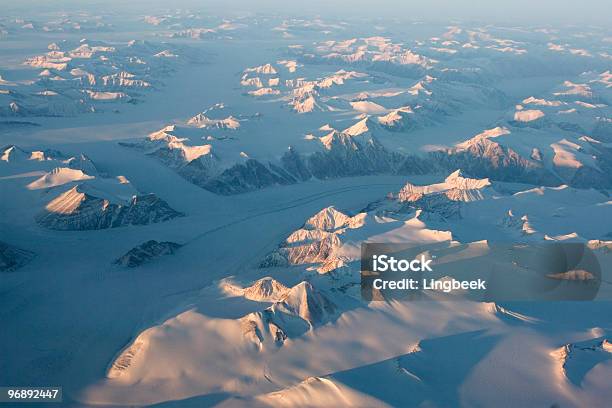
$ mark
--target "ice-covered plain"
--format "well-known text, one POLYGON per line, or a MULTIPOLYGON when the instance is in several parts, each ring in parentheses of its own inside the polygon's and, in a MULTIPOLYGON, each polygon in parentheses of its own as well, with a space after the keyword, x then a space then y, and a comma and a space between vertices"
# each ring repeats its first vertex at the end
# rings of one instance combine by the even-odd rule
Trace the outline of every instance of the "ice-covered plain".
MULTIPOLYGON (((422 16, 390 1, 359 11, 339 8, 298 10, 242 4, 234 10, 214 2, 155 2, 151 5, 57 4, 30 1, 10 6, 0 17, 0 386, 63 386, 63 406, 248 407, 458 407, 608 407, 612 400, 612 44, 612 24, 548 20, 422 16), (437 257, 441 265, 458 260, 466 272, 492 260, 511 277, 523 269, 498 249, 496 243, 539 244, 547 242, 580 242, 593 251, 601 267, 598 299, 584 302, 503 302, 449 301, 440 292, 423 301, 365 301, 360 291, 360 250, 362 243, 414 243, 437 257)), ((547 278, 576 286, 596 278, 585 271, 574 270, 547 278)))

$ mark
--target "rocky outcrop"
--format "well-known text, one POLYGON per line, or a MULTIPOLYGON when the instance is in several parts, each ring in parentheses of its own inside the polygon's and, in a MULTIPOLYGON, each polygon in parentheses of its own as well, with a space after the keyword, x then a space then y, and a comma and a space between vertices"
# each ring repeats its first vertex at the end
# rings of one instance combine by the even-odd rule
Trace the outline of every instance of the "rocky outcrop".
POLYGON ((417 216, 421 219, 425 219, 452 220, 461 218, 461 202, 452 200, 447 197, 446 194, 430 194, 432 195, 427 195, 414 202, 414 207, 420 210, 420 214, 417 216))
POLYGON ((0 272, 12 272, 18 269, 26 264, 34 257, 34 253, 10 245, 1 241, 0 242, 0 272))
POLYGON ((163 200, 153 194, 136 195, 127 201, 118 201, 114 202, 107 198, 101 198, 91 194, 81 185, 77 185, 54 199, 46 206, 45 210, 36 217, 37 224, 47 228, 58 230, 93 230, 119 227, 129 225, 145 225, 169 220, 184 215, 173 209, 163 200))
POLYGON ((133 248, 113 262, 114 264, 131 268, 140 266, 162 256, 174 254, 182 245, 173 242, 165 241, 159 242, 155 240, 150 240, 133 248))
POLYGON ((307 162, 303 159, 301 155, 294 150, 291 146, 286 153, 282 156, 281 160, 281 164, 284 169, 298 180, 303 182, 312 178, 312 173, 309 168, 307 162))

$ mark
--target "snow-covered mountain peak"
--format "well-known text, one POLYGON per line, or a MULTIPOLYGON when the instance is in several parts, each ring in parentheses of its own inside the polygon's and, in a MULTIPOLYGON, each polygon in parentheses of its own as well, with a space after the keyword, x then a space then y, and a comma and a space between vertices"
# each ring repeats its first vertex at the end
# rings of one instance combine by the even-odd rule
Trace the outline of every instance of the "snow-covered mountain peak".
POLYGON ((273 310, 300 317, 308 322, 312 325, 322 323, 330 316, 334 314, 336 307, 327 297, 313 287, 310 282, 304 281, 291 288, 287 294, 281 300, 272 306, 273 310))
POLYGON ((538 109, 518 109, 514 114, 514 120, 520 122, 530 122, 535 121, 545 116, 544 112, 538 109))
POLYGON ((188 125, 195 126, 200 128, 209 129, 225 129, 234 130, 240 128, 240 121, 232 115, 222 119, 212 119, 206 116, 204 112, 202 112, 189 119, 187 122, 188 125))
POLYGON ((449 175, 445 180, 445 182, 449 187, 467 190, 472 189, 481 189, 486 187, 491 186, 491 184, 488 178, 480 179, 469 178, 465 177, 460 169, 458 169, 449 175))
POLYGON ((416 96, 423 94, 429 96, 430 96, 434 93, 431 90, 427 89, 426 84, 431 83, 431 81, 428 82, 420 81, 416 83, 416 84, 409 88, 407 92, 411 95, 416 96))
POLYGON ((177 130, 177 125, 167 125, 161 129, 153 132, 148 135, 147 138, 152 141, 168 141, 166 142, 175 141, 180 141, 185 139, 180 139, 171 133, 177 130))
POLYGON ((290 290, 285 285, 270 277, 265 277, 258 280, 249 287, 244 288, 243 292, 243 296, 247 299, 255 301, 274 301, 274 302, 282 300, 290 290))
POLYGON ((370 127, 372 126, 372 120, 368 115, 351 126, 343 130, 342 133, 352 136, 358 136, 371 131, 370 127))
MULTIPOLYGON (((398 192, 397 196, 398 202, 415 202, 419 200, 434 200, 433 196, 439 195, 444 195, 452 201, 471 201, 480 200, 484 198, 482 190, 492 186, 488 178, 482 179, 478 179, 465 177, 460 169, 452 173, 441 183, 419 186, 408 183, 398 192), (425 196, 432 196, 426 199, 425 196)), ((435 200, 444 200, 439 197, 435 200)))
POLYGON ((0 151, 0 161, 8 162, 19 162, 28 160, 37 161, 42 161, 61 158, 61 154, 54 150, 37 151, 37 150, 30 151, 23 149, 16 145, 10 145, 3 147, 0 151))
POLYGON ((331 206, 323 209, 308 219, 305 224, 305 227, 310 228, 331 231, 344 227, 349 226, 353 219, 354 218, 338 210, 335 207, 331 206))
POLYGON ((124 178, 120 179, 102 178, 83 179, 76 185, 52 199, 36 217, 36 221, 42 226, 52 229, 63 230, 87 230, 113 228, 128 225, 144 225, 168 220, 184 215, 172 209, 169 205, 154 194, 148 194, 140 195, 132 185, 124 178))
MULTIPOLYGON (((243 335, 246 340, 255 344, 260 351, 270 342, 280 347, 289 338, 299 336, 326 322, 335 315, 337 308, 323 293, 315 289, 310 282, 304 281, 289 289, 285 287, 281 288, 284 293, 279 300, 269 307, 261 311, 250 313, 240 319, 243 335)), ((261 299, 261 293, 258 293, 258 299, 261 299)))
POLYGON ((38 179, 28 184, 27 188, 33 190, 49 188, 59 186, 70 182, 90 179, 95 178, 79 169, 74 169, 67 167, 57 167, 38 179))
POLYGON ((506 127, 499 126, 494 128, 488 129, 476 135, 464 142, 457 144, 457 148, 463 149, 468 148, 473 145, 482 141, 510 134, 510 130, 506 127))
POLYGON ((304 98, 297 98, 293 100, 290 104, 296 113, 307 113, 312 112, 315 110, 323 110, 323 107, 317 103, 316 99, 312 94, 304 98))
POLYGON ((264 74, 271 75, 276 74, 278 73, 276 69, 270 63, 266 63, 266 64, 254 67, 251 67, 244 70, 244 73, 251 73, 264 74))
POLYGON ((349 134, 335 130, 333 130, 328 134, 319 138, 319 139, 323 145, 327 150, 331 150, 338 146, 348 147, 356 150, 357 146, 352 138, 349 134))

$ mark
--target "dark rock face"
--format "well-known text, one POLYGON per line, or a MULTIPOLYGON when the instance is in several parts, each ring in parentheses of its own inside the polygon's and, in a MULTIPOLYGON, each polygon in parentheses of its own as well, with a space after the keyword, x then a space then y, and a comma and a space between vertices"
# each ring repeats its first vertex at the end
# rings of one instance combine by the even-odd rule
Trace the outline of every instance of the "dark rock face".
POLYGON ((159 242, 154 240, 150 240, 132 249, 118 259, 114 261, 114 264, 132 268, 149 262, 161 256, 174 254, 182 245, 172 242, 167 241, 159 242))
POLYGON ((203 184, 195 183, 217 194, 236 194, 276 185, 287 185, 307 180, 313 177, 321 180, 344 177, 385 174, 410 175, 420 175, 451 171, 461 169, 475 177, 486 178, 497 181, 526 183, 535 185, 552 186, 567 184, 577 188, 609 188, 612 184, 611 173, 604 170, 612 169, 612 155, 609 148, 594 146, 594 155, 601 170, 585 166, 569 179, 544 166, 541 159, 537 161, 537 154, 530 158, 524 157, 511 148, 487 139, 478 140, 463 149, 456 148, 433 152, 423 156, 401 154, 387 150, 375 137, 356 137, 337 132, 328 142, 326 149, 307 155, 302 155, 292 149, 281 158, 279 165, 271 163, 265 165, 253 159, 249 159, 245 164, 236 165, 203 184))
POLYGON ((34 256, 32 252, 17 248, 5 243, 0 241, 0 272, 10 272, 14 271, 28 263, 34 256))
POLYGON ((363 138, 358 138, 342 133, 336 133, 325 150, 315 152, 307 156, 302 155, 292 148, 282 156, 279 164, 270 163, 264 164, 254 159, 249 159, 243 164, 237 164, 227 169, 217 176, 213 177, 202 183, 195 183, 202 187, 217 194, 229 195, 251 191, 275 185, 288 185, 308 180, 314 177, 321 180, 343 177, 385 174, 425 174, 433 172, 437 167, 429 160, 415 156, 406 156, 386 150, 375 137, 363 138))
POLYGON ((89 175, 96 175, 100 173, 97 167, 93 161, 87 156, 83 154, 73 157, 68 160, 68 167, 72 169, 81 170, 89 175))
POLYGON ((163 200, 154 194, 150 194, 134 196, 128 203, 124 204, 111 203, 106 199, 99 198, 88 194, 79 192, 77 186, 57 198, 48 205, 46 210, 39 214, 36 218, 38 224, 49 229, 62 230, 94 230, 119 227, 129 225, 144 225, 165 221, 185 215, 174 210, 163 200), (64 210, 60 209, 65 205, 71 205, 64 210))
POLYGON ((395 156, 391 154, 373 137, 363 142, 356 141, 350 136, 339 132, 334 138, 328 150, 323 152, 316 152, 308 158, 309 166, 314 176, 320 179, 324 179, 351 176, 367 175, 393 172, 395 156))
POLYGON ((414 207, 422 210, 420 218, 429 219, 443 219, 441 220, 457 219, 461 219, 461 208, 462 202, 449 199, 447 195, 442 193, 425 195, 413 203, 414 207))
POLYGON ((178 173, 184 178, 199 186, 204 186, 209 179, 214 175, 216 162, 217 158, 213 157, 197 158, 187 163, 178 169, 178 173))
POLYGON ((395 171, 396 174, 401 175, 421 175, 434 173, 442 170, 437 161, 413 155, 414 156, 403 156, 401 161, 399 165, 395 171))
MULTIPOLYGON (((594 157, 599 170, 596 170, 590 167, 585 167, 578 170, 574 176, 573 182, 575 186, 583 188, 610 189, 612 188, 612 148, 600 145, 596 143, 590 143, 593 149, 592 153, 594 157)), ((612 134, 610 134, 610 138, 612 139, 612 134)))
POLYGON ((236 194, 256 190, 278 184, 285 185, 296 183, 296 179, 283 169, 270 163, 267 166, 254 159, 249 159, 243 164, 237 164, 225 170, 219 175, 209 180, 202 185, 203 188, 216 193, 226 195, 236 194))
POLYGON ((441 166, 450 170, 459 168, 476 177, 487 178, 498 181, 520 182, 538 185, 555 186, 563 184, 559 178, 537 162, 524 158, 512 149, 486 139, 482 139, 461 150, 454 149, 443 152, 432 152, 431 157, 441 166))
POLYGON ((599 119, 591 132, 593 137, 602 142, 608 143, 612 142, 612 121, 599 119))
POLYGON ((140 195, 133 197, 129 205, 119 208, 115 223, 110 224, 114 226, 127 225, 145 225, 169 220, 178 217, 185 215, 174 210, 163 200, 158 197, 154 194, 150 194, 140 195))
MULTIPOLYGON (((522 156, 510 147, 488 138, 475 138, 458 147, 418 155, 404 154, 388 150, 372 135, 371 130, 384 125, 364 120, 362 129, 349 129, 343 132, 333 130, 321 139, 321 149, 310 154, 301 154, 291 147, 278 161, 266 162, 251 158, 224 168, 220 159, 210 152, 188 162, 184 151, 174 146, 181 141, 173 136, 157 137, 138 145, 156 145, 156 149, 148 154, 156 157, 177 171, 182 177, 203 188, 217 194, 227 195, 238 194, 273 186, 294 184, 314 178, 322 180, 346 177, 387 174, 392 175, 418 175, 440 173, 462 169, 475 177, 486 178, 496 181, 515 182, 546 186, 570 185, 577 188, 609 188, 612 184, 609 170, 612 166, 612 160, 609 148, 593 145, 592 149, 599 168, 583 168, 575 174, 561 174, 556 168, 546 168, 541 151, 534 149, 530 157, 522 156), (164 143, 173 143, 173 147, 164 147, 164 143)), ((601 141, 611 139, 609 122, 599 121, 593 132, 601 141)), ((428 105, 424 112, 419 111, 419 116, 433 110, 436 117, 441 115, 442 106, 428 105)), ((579 130, 569 124, 559 124, 572 131, 579 130)), ((447 101, 443 105, 449 109, 453 101, 447 101)), ((516 126, 525 126, 517 121, 516 126)))
POLYGON ((295 176, 298 180, 303 181, 309 180, 312 176, 311 172, 307 165, 300 155, 293 148, 289 148, 289 150, 282 156, 281 160, 281 164, 284 169, 291 174, 295 176))
MULTIPOLYGON (((574 176, 569 180, 568 184, 577 188, 584 188, 607 189, 612 188, 612 177, 610 177, 610 173, 604 173, 591 167, 583 166, 575 172, 574 176)), ((605 163, 601 163, 599 160, 600 167, 611 169, 612 161, 605 163)))

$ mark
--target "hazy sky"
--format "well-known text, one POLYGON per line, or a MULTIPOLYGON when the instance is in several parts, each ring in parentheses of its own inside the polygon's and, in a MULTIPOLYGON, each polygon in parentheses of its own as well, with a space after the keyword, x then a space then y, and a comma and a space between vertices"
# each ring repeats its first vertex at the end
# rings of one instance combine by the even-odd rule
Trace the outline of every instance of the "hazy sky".
POLYGON ((520 22, 541 24, 556 23, 572 23, 576 24, 593 23, 600 25, 612 26, 611 0, 582 0, 578 1, 556 0, 519 0, 505 1, 487 0, 431 0, 427 1, 377 0, 309 0, 302 1, 280 0, 87 0, 22 0, 15 2, 0 0, 3 8, 27 13, 29 10, 82 9, 93 7, 110 11, 119 11, 126 7, 131 12, 153 13, 155 9, 184 7, 209 9, 216 13, 245 11, 299 15, 362 16, 371 16, 443 20, 453 19, 516 23, 520 22))

